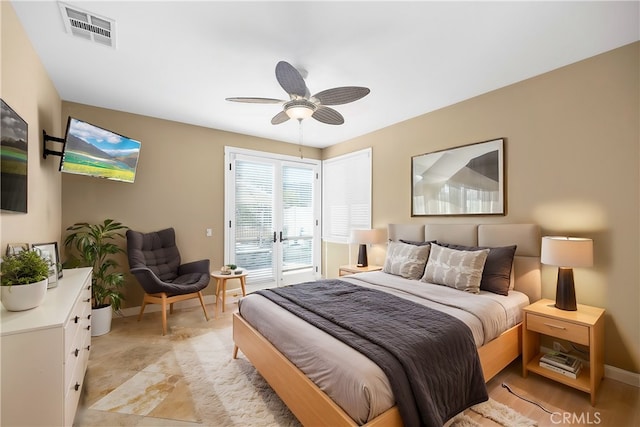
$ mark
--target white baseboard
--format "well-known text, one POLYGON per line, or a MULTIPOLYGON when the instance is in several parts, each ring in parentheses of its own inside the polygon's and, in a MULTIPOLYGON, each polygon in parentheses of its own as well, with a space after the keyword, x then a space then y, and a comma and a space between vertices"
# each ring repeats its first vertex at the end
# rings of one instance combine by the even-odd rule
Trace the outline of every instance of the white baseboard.
POLYGON ((605 365, 605 378, 609 378, 635 387, 640 388, 640 374, 628 371, 609 365, 605 365))

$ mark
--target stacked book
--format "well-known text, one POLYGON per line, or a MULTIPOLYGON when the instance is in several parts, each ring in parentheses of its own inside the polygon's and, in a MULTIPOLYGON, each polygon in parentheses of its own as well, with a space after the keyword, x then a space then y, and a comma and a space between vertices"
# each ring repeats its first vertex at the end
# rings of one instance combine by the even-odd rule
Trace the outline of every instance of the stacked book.
POLYGON ((582 367, 582 363, 579 359, 561 352, 551 352, 543 355, 540 359, 539 364, 540 366, 553 371, 569 377, 575 379, 578 377, 582 367))

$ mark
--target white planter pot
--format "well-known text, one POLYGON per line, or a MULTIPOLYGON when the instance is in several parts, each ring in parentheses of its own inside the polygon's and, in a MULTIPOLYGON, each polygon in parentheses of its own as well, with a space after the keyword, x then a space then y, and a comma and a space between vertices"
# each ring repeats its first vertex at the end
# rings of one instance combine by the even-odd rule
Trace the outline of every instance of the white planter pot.
POLYGON ((43 302, 46 295, 48 279, 41 280, 43 281, 30 284, 6 286, 0 287, 1 297, 3 306, 9 311, 22 311, 34 308, 38 306, 43 302))
POLYGON ((111 328, 112 314, 112 308, 109 304, 109 306, 98 308, 93 308, 91 316, 91 336, 98 336, 103 335, 109 332, 111 328))

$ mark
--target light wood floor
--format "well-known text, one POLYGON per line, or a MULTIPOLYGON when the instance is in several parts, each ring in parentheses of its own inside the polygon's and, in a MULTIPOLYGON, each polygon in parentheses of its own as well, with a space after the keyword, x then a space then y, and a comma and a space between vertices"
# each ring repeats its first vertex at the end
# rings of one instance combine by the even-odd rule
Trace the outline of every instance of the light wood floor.
MULTIPOLYGON (((516 360, 487 384, 490 397, 537 421, 539 426, 602 426, 623 427, 640 425, 640 389, 609 379, 605 378, 598 393, 596 407, 591 407, 589 400, 589 395, 531 373, 526 379, 522 377, 520 360, 516 360), (537 406, 515 396, 502 386, 503 382, 515 392, 530 400, 538 403, 554 414, 548 414, 537 406)), ((178 338, 171 336, 171 326, 195 326, 216 329, 231 327, 231 313, 237 310, 237 306, 231 298, 225 313, 213 319, 214 305, 207 305, 211 320, 206 322, 200 307, 177 310, 168 317, 169 335, 162 338, 160 316, 158 312, 145 314, 139 323, 132 317, 120 318, 114 317, 112 332, 106 335, 93 338, 92 353, 89 363, 89 370, 98 359, 102 365, 105 359, 94 352, 108 351, 114 360, 122 360, 115 355, 118 351, 118 341, 124 335, 133 334, 141 347, 154 352, 154 346, 163 346, 170 340, 178 338)), ((129 367, 115 365, 108 367, 112 380, 105 384, 95 383, 86 384, 90 391, 83 393, 78 414, 86 410, 98 397, 106 394, 117 385, 112 382, 121 377, 123 383, 126 379, 119 371, 125 371, 129 367)), ((483 426, 497 426, 499 425, 471 411, 466 411, 467 415, 483 426)), ((152 417, 143 420, 137 419, 131 423, 127 422, 119 425, 155 425, 152 417)), ((78 415, 75 425, 80 426, 99 425, 86 423, 86 419, 78 415)), ((174 408, 185 403, 181 397, 176 400, 174 408)), ((171 402, 165 402, 168 408, 172 407, 171 402)))

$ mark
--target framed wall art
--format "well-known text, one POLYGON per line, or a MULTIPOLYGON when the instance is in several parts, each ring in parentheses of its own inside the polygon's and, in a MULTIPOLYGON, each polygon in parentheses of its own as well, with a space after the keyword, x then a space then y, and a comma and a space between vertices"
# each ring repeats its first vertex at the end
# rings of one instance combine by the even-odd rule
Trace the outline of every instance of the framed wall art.
POLYGON ((26 122, 10 107, 2 100, 0 100, 1 116, 0 134, 1 136, 0 147, 1 201, 0 206, 2 210, 25 213, 27 212, 27 188, 28 132, 28 127, 26 122))
POLYGON ((412 199, 411 212, 412 216, 499 215, 506 215, 505 189, 504 138, 487 141, 420 155, 412 157, 412 199))

